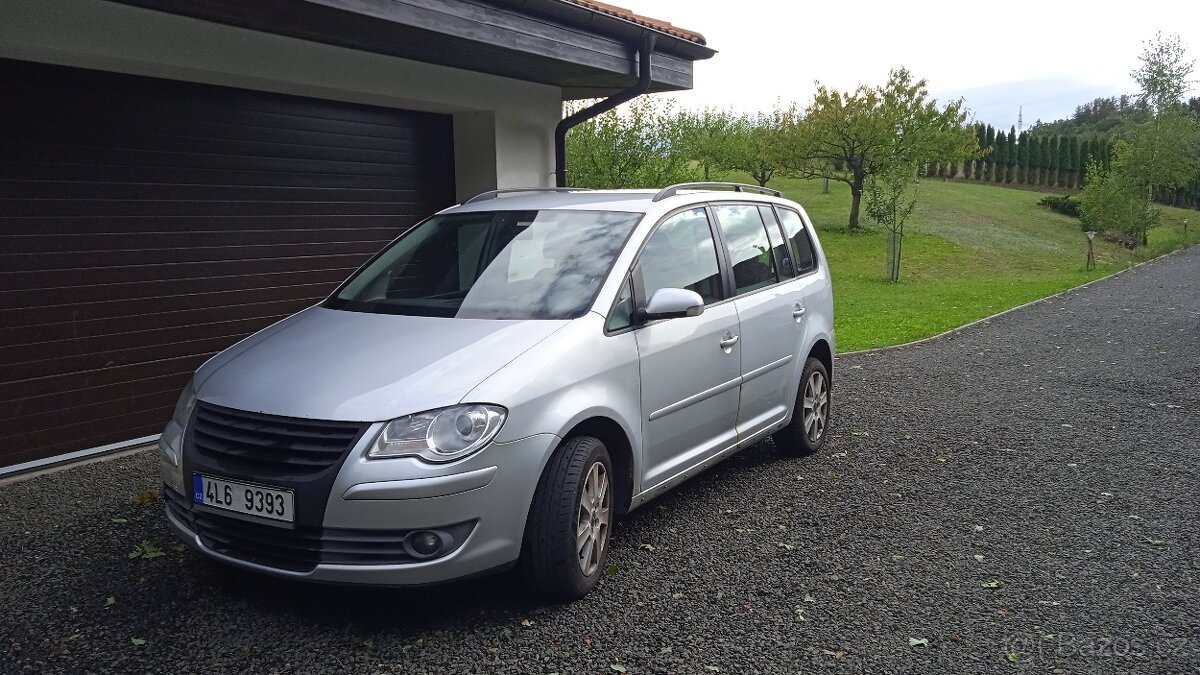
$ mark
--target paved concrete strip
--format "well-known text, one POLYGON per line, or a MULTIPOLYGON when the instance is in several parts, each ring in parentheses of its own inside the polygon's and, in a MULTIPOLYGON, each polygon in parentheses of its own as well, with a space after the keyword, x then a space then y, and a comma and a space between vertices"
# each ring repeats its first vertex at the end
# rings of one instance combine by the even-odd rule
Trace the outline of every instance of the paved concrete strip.
POLYGON ((763 442, 620 522, 613 557, 619 571, 583 602, 557 607, 525 598, 509 578, 417 591, 377 591, 296 585, 228 571, 173 548, 159 505, 134 506, 130 496, 156 485, 153 453, 140 454, 0 486, 0 673, 613 673, 613 663, 632 673, 789 673, 834 670, 876 673, 1200 673, 1200 301, 1200 248, 1195 248, 909 349, 844 356, 835 371, 836 433, 823 454, 802 460, 784 459, 763 442), (151 559, 127 557, 143 539, 159 544, 166 555, 151 559))

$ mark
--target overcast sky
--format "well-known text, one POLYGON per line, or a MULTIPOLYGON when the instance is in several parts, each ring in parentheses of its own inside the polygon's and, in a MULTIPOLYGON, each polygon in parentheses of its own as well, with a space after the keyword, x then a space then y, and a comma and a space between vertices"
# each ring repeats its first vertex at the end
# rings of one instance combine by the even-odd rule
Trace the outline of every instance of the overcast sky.
POLYGON ((609 0, 634 11, 702 33, 718 53, 713 59, 695 63, 695 90, 674 95, 680 105, 690 108, 708 106, 731 107, 749 112, 770 109, 777 100, 808 103, 816 80, 839 89, 884 83, 889 70, 902 65, 929 82, 930 91, 940 100, 963 97, 977 120, 1004 128, 1017 124, 1018 106, 1023 106, 1024 126, 1069 116, 1077 105, 1099 97, 1138 91, 1128 72, 1137 66, 1143 43, 1158 31, 1180 34, 1191 59, 1200 58, 1200 0, 1141 0, 1122 4, 1068 0, 1017 0, 1003 3, 875 0, 816 2, 793 0, 609 0))

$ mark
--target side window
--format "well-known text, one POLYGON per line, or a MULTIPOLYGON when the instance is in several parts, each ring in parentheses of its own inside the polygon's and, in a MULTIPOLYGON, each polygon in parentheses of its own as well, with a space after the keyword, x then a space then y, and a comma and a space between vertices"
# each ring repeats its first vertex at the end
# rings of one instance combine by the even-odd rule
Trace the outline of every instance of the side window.
POLYGON ((780 231, 773 209, 768 206, 759 206, 759 212, 766 226, 768 235, 782 279, 790 278, 795 276, 795 271, 790 250, 780 231))
POLYGON ((632 317, 634 308, 630 282, 627 278, 622 286, 606 324, 606 331, 617 331, 630 327, 632 323, 632 317))
POLYGON ((639 300, 644 303, 656 291, 662 288, 684 288, 698 293, 706 304, 723 299, 722 286, 715 246, 706 213, 703 208, 695 208, 677 214, 666 219, 651 236, 641 254, 638 265, 645 295, 639 300))
POLYGON ((778 279, 774 259, 764 223, 756 205, 715 205, 713 209, 728 247, 737 293, 742 294, 776 283, 778 279))
POLYGON ((804 229, 803 221, 797 212, 787 209, 781 208, 777 210, 786 235, 792 243, 795 257, 795 265, 798 275, 814 270, 816 266, 812 243, 804 229))

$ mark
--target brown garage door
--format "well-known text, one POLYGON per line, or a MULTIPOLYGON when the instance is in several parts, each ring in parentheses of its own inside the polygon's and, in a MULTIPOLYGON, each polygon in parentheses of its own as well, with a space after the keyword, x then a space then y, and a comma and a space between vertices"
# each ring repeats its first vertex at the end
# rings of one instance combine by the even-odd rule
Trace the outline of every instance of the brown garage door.
POLYGON ((191 372, 208 357, 250 333, 318 301, 372 253, 408 226, 454 200, 450 117, 250 91, 0 60, 0 391, 0 467, 159 433, 191 372))

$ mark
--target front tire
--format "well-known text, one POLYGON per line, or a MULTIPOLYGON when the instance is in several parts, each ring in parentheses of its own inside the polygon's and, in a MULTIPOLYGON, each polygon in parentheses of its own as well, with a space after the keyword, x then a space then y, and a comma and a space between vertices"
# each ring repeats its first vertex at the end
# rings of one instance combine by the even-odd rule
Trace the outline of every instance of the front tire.
POLYGON ((784 453, 800 456, 811 454, 818 451, 825 445, 831 413, 831 390, 828 372, 824 364, 816 358, 808 357, 802 373, 799 390, 790 423, 772 436, 777 446, 784 453))
POLYGON ((611 459, 603 442, 591 436, 578 436, 567 439, 556 451, 542 475, 532 503, 525 531, 521 561, 521 570, 527 585, 535 593, 561 600, 573 600, 583 597, 596 586, 606 567, 614 515, 611 459))

